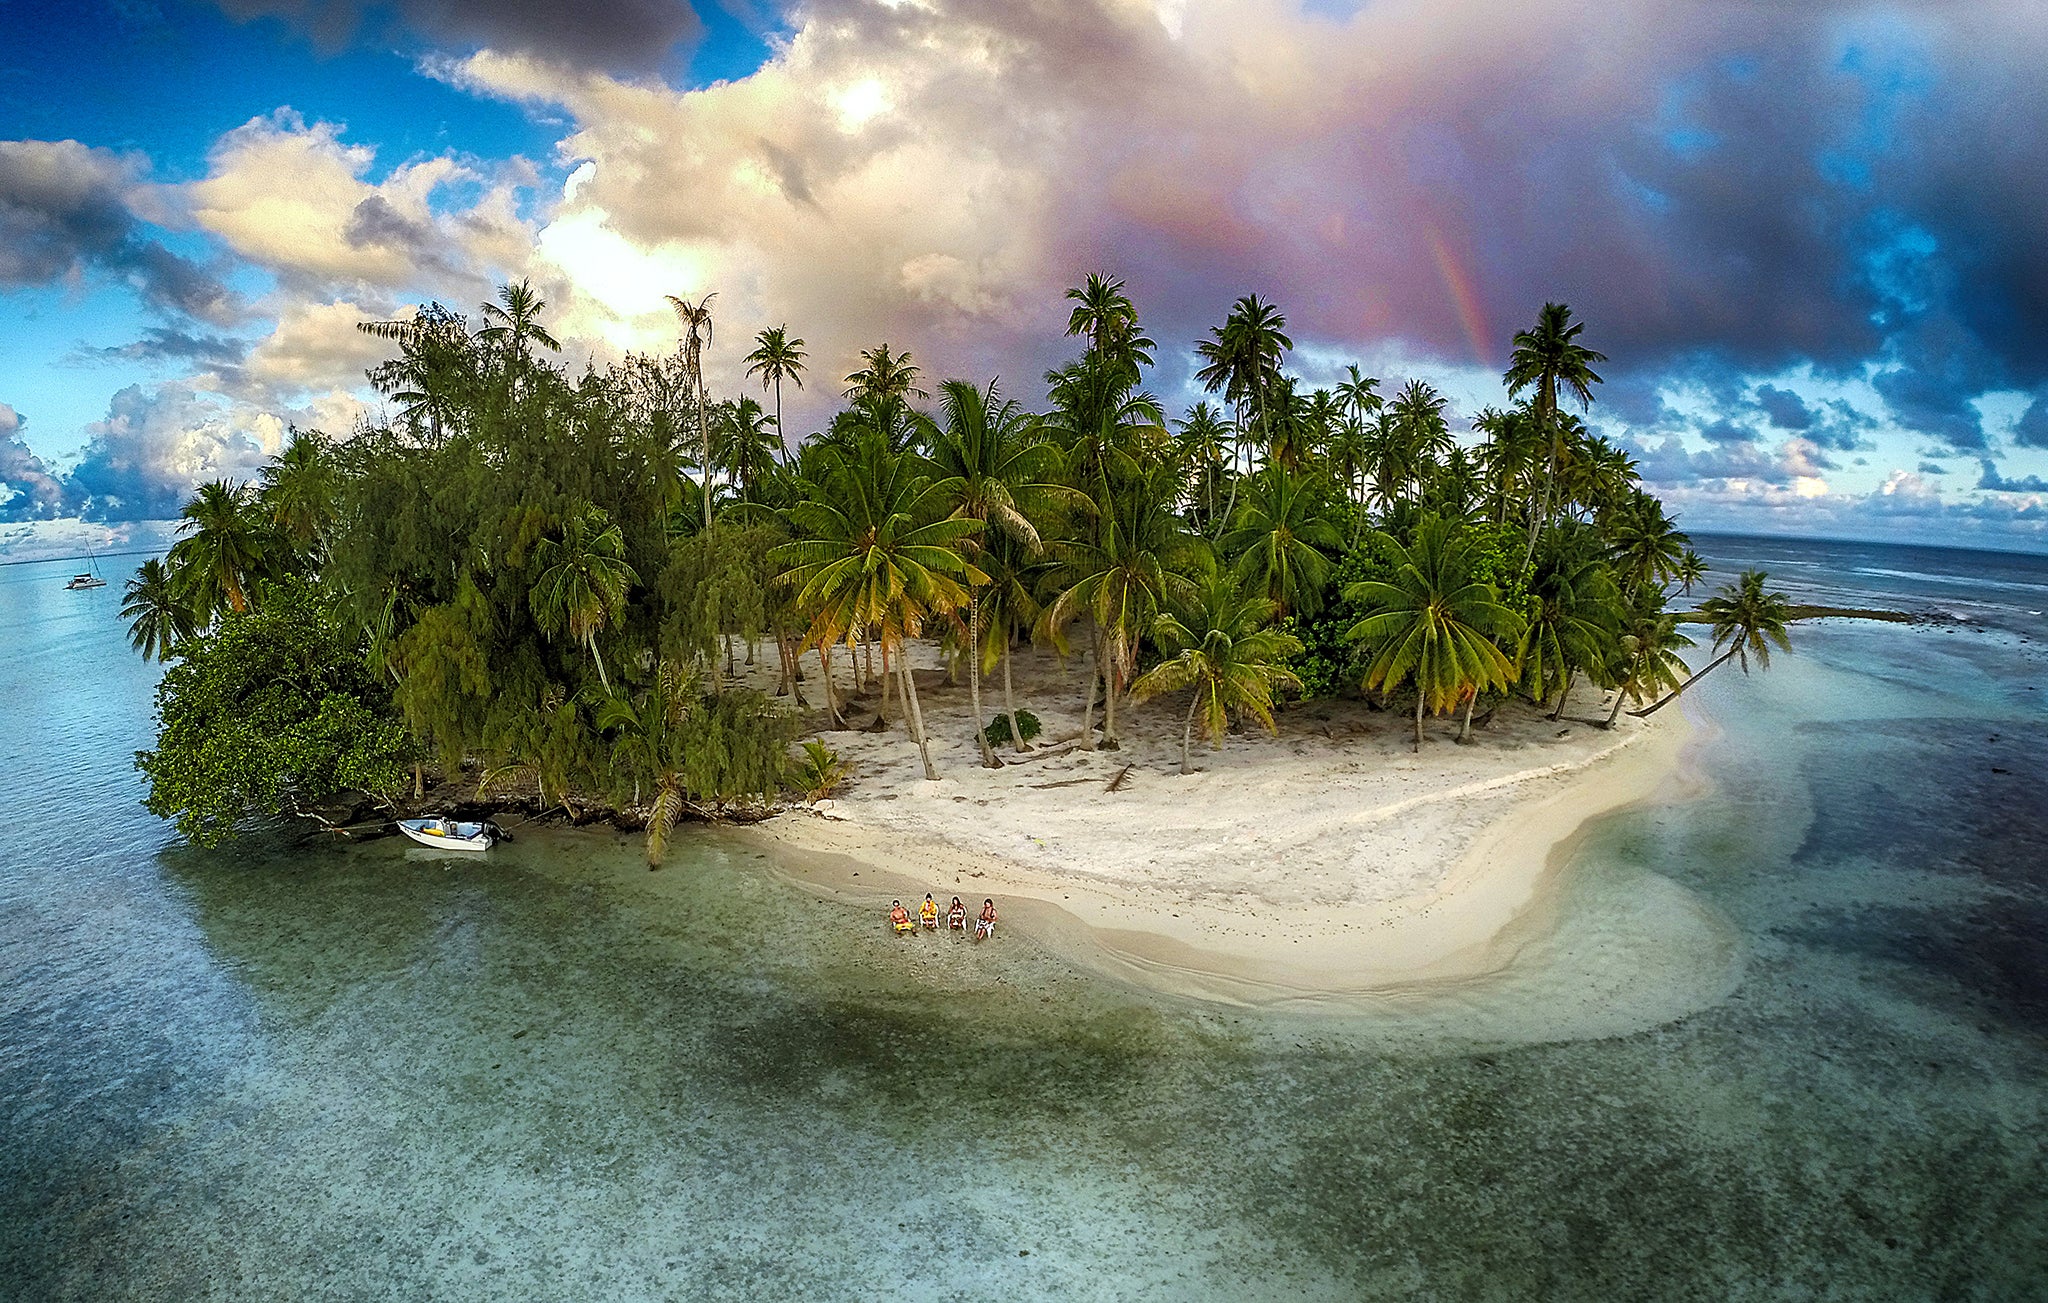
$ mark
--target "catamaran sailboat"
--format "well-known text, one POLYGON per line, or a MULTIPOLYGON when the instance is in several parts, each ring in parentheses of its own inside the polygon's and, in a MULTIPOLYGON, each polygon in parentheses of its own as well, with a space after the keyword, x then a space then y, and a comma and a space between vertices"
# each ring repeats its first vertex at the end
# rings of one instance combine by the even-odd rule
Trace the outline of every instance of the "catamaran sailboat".
POLYGON ((97 573, 97 562, 89 543, 86 543, 90 567, 90 571, 76 574, 65 585, 67 590, 77 590, 92 589, 106 586, 106 581, 97 573))

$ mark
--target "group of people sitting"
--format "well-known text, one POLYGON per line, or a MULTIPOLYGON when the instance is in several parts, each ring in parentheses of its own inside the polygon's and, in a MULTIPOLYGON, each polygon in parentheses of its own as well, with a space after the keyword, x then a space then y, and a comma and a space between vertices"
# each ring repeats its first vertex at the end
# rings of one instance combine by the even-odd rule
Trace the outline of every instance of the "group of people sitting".
MULTIPOLYGON (((897 934, 912 934, 921 923, 923 929, 937 931, 939 924, 940 908, 929 892, 919 907, 916 920, 899 900, 893 901, 889 917, 897 934)), ((998 916, 992 899, 986 899, 974 927, 976 941, 992 936, 998 916)), ((946 920, 950 931, 965 932, 967 920, 967 908, 956 895, 946 911, 946 920)))

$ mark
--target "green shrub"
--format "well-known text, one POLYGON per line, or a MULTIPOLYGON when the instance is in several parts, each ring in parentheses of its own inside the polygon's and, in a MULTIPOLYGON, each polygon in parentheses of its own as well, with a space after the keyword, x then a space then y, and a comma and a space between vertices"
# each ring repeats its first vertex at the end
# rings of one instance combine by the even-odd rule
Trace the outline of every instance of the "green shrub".
MULTIPOLYGON (((991 746, 1010 744, 1011 740, 1011 724, 1009 714, 998 714, 984 730, 984 735, 991 746)), ((1018 729, 1022 732, 1022 742, 1029 743, 1041 733, 1041 722, 1030 710, 1020 710, 1016 712, 1018 729)))

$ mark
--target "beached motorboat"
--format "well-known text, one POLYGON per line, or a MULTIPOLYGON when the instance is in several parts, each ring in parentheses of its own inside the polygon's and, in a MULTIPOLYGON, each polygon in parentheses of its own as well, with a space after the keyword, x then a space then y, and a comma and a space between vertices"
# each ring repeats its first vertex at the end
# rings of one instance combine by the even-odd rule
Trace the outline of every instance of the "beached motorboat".
POLYGON ((72 577, 65 586, 67 590, 91 589, 106 586, 106 581, 96 575, 89 573, 80 573, 72 577))
POLYGON ((492 826, 484 823, 460 822, 438 817, 397 820, 398 826, 403 833, 420 844, 441 849, 480 851, 489 849, 495 839, 492 826))

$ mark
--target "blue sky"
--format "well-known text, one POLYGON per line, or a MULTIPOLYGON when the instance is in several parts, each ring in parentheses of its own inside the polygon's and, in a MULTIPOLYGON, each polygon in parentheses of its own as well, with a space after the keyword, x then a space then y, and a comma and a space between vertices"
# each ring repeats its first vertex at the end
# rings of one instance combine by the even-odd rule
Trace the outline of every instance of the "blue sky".
MULTIPOLYGON (((1356 360, 1388 387, 1426 378, 1465 416, 1495 402, 1509 337, 1547 298, 1571 302, 1611 361, 1589 420, 1638 456, 1646 480, 1696 527, 2048 547, 2048 132, 2048 27, 2027 3, 1781 6, 1539 0, 1512 26, 1479 0, 1364 5, 1295 0, 816 0, 798 7, 607 0, 569 7, 528 0, 106 0, 63 7, 0 1, 0 451, 0 546, 83 530, 119 536, 207 477, 249 475, 291 423, 343 433, 378 407, 360 375, 377 351, 352 325, 435 297, 471 309, 505 279, 532 279, 574 364, 673 343, 663 295, 718 292, 721 342, 782 322, 809 340, 818 374, 843 374, 859 348, 887 339, 939 374, 998 375, 1030 402, 1045 366, 1062 358, 1060 291, 1098 268, 1124 275, 1163 350, 1154 385, 1171 405, 1189 401, 1187 349, 1240 293, 1258 291, 1288 312, 1303 380, 1323 384, 1356 360)), ((815 426, 835 385, 792 394, 791 428, 815 426)), ((713 381, 738 391, 740 349, 713 347, 713 381)))

